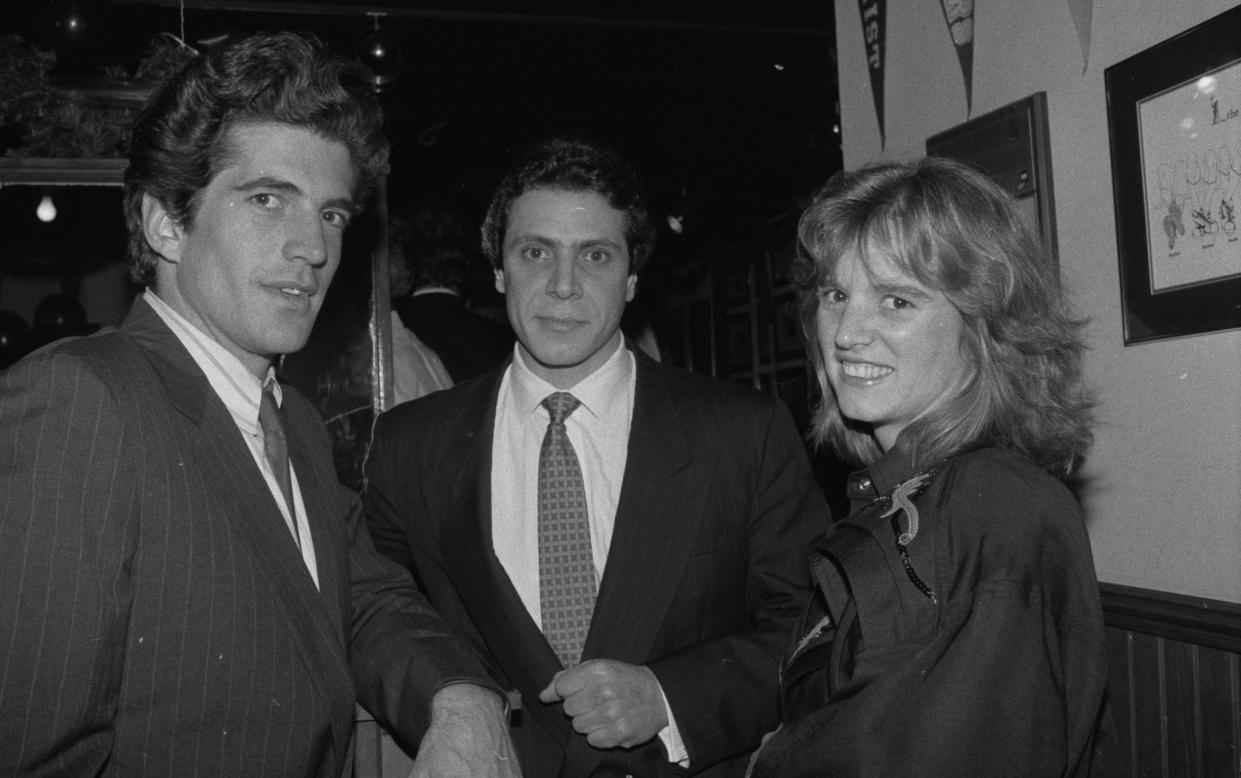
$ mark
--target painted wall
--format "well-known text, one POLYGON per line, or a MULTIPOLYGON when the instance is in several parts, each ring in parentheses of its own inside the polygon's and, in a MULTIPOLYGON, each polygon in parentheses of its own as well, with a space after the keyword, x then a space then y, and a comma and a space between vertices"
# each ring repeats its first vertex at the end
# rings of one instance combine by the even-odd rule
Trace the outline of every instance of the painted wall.
MULTIPOLYGON (((1086 373, 1102 398, 1101 427, 1083 474, 1087 482, 1083 497, 1100 580, 1241 603, 1241 332, 1216 333, 1124 347, 1103 69, 1237 5, 1225 0, 1095 0, 1089 61, 1085 64, 1067 0, 976 0, 973 79, 973 117, 1040 91, 1047 92, 1061 270, 1079 310, 1093 317, 1086 373)), ((924 153, 926 137, 968 119, 962 73, 936 0, 887 0, 886 145, 882 150, 868 76, 858 0, 835 0, 844 158, 847 168, 878 158, 905 159, 924 153)))

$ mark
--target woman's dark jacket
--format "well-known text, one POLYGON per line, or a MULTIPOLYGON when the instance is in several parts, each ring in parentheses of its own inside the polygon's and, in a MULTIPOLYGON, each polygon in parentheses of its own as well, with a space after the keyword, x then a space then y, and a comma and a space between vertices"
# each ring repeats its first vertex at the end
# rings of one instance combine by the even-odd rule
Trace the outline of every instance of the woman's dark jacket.
POLYGON ((811 570, 817 590, 781 672, 785 723, 763 748, 753 771, 754 776, 1083 776, 1091 773, 1099 725, 1111 718, 1104 713, 1107 658, 1098 587, 1083 517, 1075 498, 1062 483, 1023 458, 993 447, 955 456, 927 473, 915 473, 903 452, 892 451, 850 480, 853 511, 811 549, 811 570))

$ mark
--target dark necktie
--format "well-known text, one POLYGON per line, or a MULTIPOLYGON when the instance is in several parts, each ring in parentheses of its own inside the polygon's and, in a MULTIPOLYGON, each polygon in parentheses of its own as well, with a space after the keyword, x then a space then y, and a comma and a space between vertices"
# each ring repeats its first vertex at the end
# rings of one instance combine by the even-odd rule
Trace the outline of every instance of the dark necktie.
POLYGON ((296 518, 291 479, 287 442, 282 413, 275 400, 270 382, 263 390, 259 410, 259 422, 263 432, 265 454, 284 498, 292 522, 290 529, 299 548, 301 547, 300 537, 296 529, 296 518))
POLYGON ((596 595, 596 574, 593 562, 586 496, 580 465, 566 432, 565 420, 581 403, 568 392, 557 392, 548 396, 542 403, 549 413, 550 421, 540 450, 538 484, 538 518, 540 597, 543 632, 565 668, 578 664, 589 628, 596 595))

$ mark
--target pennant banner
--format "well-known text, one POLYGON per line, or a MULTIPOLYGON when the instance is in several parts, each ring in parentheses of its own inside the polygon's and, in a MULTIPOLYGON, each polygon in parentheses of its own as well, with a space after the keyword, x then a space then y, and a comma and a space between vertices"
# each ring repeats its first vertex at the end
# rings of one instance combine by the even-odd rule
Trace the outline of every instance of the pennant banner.
POLYGON ((885 0, 859 0, 862 24, 862 29, 872 93, 874 101, 882 150, 886 139, 884 115, 884 61, 886 52, 885 33, 885 0))
POLYGON ((962 72, 967 100, 967 116, 972 112, 972 68, 974 48, 974 0, 939 0, 951 39, 955 47, 962 72))
POLYGON ((1091 31, 1093 0, 1068 0, 1069 9, 1076 28, 1083 57, 1083 74, 1087 71, 1091 39, 1091 31))

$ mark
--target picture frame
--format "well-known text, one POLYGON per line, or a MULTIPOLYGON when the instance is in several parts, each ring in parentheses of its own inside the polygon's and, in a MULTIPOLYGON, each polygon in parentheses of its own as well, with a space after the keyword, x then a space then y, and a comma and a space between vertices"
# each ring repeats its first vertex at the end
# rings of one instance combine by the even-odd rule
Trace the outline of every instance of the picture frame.
POLYGON ((1241 77, 1241 9, 1236 7, 1105 69, 1115 217, 1125 346, 1241 327, 1241 238, 1234 209, 1241 199, 1241 77))
POLYGON ((945 157, 966 163, 986 174, 1013 196, 1027 225, 1039 234, 1053 261, 1059 255, 1046 92, 1037 92, 928 137, 925 147, 928 155, 945 157))

